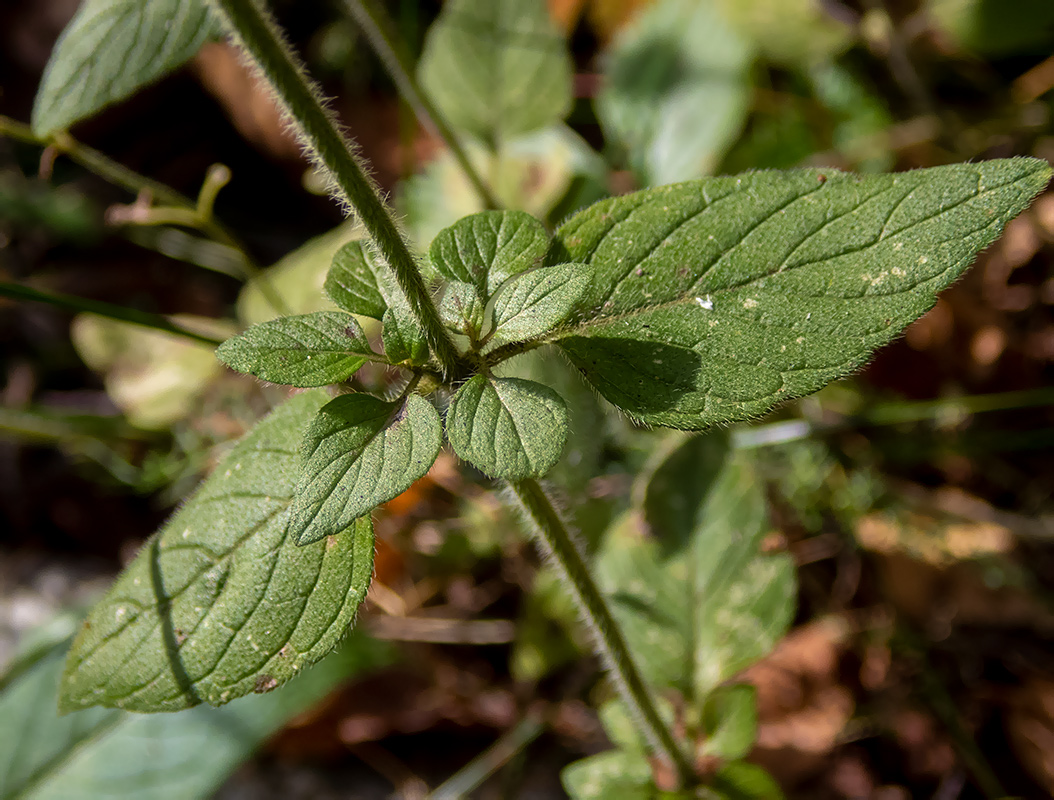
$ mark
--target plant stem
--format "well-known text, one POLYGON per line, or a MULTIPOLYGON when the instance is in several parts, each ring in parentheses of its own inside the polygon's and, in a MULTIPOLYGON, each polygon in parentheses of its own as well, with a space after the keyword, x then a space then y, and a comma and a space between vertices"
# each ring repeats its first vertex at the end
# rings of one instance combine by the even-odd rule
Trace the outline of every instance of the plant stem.
POLYGON ((171 321, 165 316, 109 303, 58 293, 41 291, 15 283, 0 282, 0 296, 27 301, 43 302, 76 312, 87 312, 185 337, 202 343, 214 346, 221 344, 222 340, 194 332, 171 321))
POLYGON ((545 729, 545 724, 538 714, 529 714, 516 725, 507 731, 487 749, 432 792, 427 800, 456 800, 467 796, 478 787, 491 775, 506 764, 511 758, 536 739, 545 729))
POLYGON ((341 132, 332 113, 326 109, 318 89, 309 79, 300 61, 285 41, 278 27, 263 6, 254 0, 211 0, 238 44, 251 58, 293 126, 302 145, 315 162, 327 172, 333 183, 331 191, 357 214, 396 278, 408 300, 417 322, 421 325, 432 352, 447 375, 455 376, 463 372, 462 360, 442 323, 432 298, 406 243, 381 199, 377 189, 361 164, 351 140, 341 132))
POLYGON ((595 644, 605 663, 617 691, 633 717, 643 726, 645 735, 655 753, 675 771, 683 788, 696 783, 696 776, 684 752, 677 744, 669 728, 662 720, 605 598, 594 581, 585 557, 578 543, 537 480, 528 479, 509 483, 534 525, 539 543, 556 564, 567 586, 594 635, 595 644))
POLYGON ((382 62, 403 98, 411 107, 420 122, 442 140, 477 193, 485 209, 499 209, 501 205, 470 160, 459 139, 427 95, 421 89, 414 76, 414 71, 404 47, 390 33, 391 25, 382 8, 373 0, 345 0, 345 5, 362 30, 375 53, 382 62))
MULTIPOLYGON (((65 132, 58 132, 48 137, 38 137, 29 126, 0 114, 0 135, 37 146, 53 148, 94 174, 136 196, 146 193, 155 201, 180 211, 182 216, 173 223, 196 229, 239 254, 244 281, 256 283, 265 298, 279 315, 292 313, 249 254, 247 248, 212 216, 212 202, 225 180, 217 186, 216 173, 224 169, 229 180, 229 169, 215 165, 210 170, 203 188, 205 202, 195 202, 168 186, 131 170, 97 150, 80 142, 65 132)), ((162 224, 164 220, 146 224, 162 224)))

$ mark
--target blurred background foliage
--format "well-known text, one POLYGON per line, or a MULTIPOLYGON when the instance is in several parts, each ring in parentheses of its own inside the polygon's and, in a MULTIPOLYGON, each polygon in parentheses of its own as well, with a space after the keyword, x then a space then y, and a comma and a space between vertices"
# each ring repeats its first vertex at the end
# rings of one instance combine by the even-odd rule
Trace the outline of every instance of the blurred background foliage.
MULTIPOLYGON (((791 798, 1038 797, 1054 794, 1054 197, 1048 190, 932 309, 858 375, 729 434, 732 449, 750 464, 771 519, 761 549, 792 560, 797 573, 796 611, 775 651, 740 676, 755 687, 758 719, 750 760, 767 768, 791 798)), ((464 146, 500 201, 556 225, 572 211, 609 194, 711 174, 808 165, 872 172, 1025 154, 1054 161, 1054 3, 1043 0, 549 0, 546 11, 569 46, 538 108, 479 124, 464 146)), ((456 796, 560 797, 559 768, 618 739, 619 724, 570 602, 481 477, 443 455, 432 472, 378 516, 377 578, 354 641, 369 641, 278 705, 230 706, 254 732, 240 738, 235 724, 196 784, 138 797, 403 797, 456 796)), ((293 313, 328 307, 320 289, 333 252, 360 232, 326 198, 271 105, 228 46, 212 41, 180 71, 73 128, 75 138, 38 142, 23 128, 53 42, 76 8, 76 0, 7 0, 0 13, 0 282, 164 314, 184 328, 218 339, 277 313, 248 266, 262 265, 271 286, 293 313), (204 231, 166 222, 90 157, 94 151, 187 197, 196 197, 217 162, 231 170, 214 210, 243 251, 204 231)), ((0 670, 6 669, 0 714, 54 714, 46 688, 73 620, 239 433, 281 398, 283 390, 223 371, 206 344, 47 304, 0 298, 0 670)), ((277 0, 274 10, 328 93, 418 246, 482 202, 440 140, 418 124, 340 2, 277 0)), ((643 544, 625 523, 627 510, 645 507, 645 475, 682 441, 678 435, 640 429, 611 414, 563 361, 529 355, 515 369, 559 387, 572 412, 572 444, 551 477, 602 564, 643 544)), ((82 774, 54 748, 36 749, 35 773, 3 772, 0 797, 60 797, 82 774)), ((424 44, 442 5, 434 0, 389 0, 385 6, 423 70, 455 69, 424 44)), ((144 721, 114 712, 72 727, 61 742, 93 742, 103 764, 127 737, 144 721)), ((228 722, 203 715, 151 734, 159 744, 228 722)), ((383 390, 393 375, 363 369, 361 385, 383 390)), ((160 778, 138 776, 135 792, 154 791, 160 778)))

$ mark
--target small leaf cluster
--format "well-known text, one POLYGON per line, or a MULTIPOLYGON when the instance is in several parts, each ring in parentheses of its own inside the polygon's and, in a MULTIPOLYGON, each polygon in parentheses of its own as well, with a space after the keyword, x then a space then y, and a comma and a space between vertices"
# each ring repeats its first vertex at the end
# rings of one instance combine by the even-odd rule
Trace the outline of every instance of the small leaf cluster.
POLYGON ((704 786, 665 794, 657 787, 639 726, 619 699, 610 700, 600 708, 600 721, 616 749, 578 761, 565 769, 562 780, 574 800, 609 797, 724 798, 776 798, 782 795, 776 783, 760 768, 742 760, 754 746, 758 721, 754 686, 733 681, 738 672, 769 653, 791 625, 797 591, 794 562, 786 553, 761 553, 761 544, 770 524, 761 483, 748 460, 732 455, 728 435, 720 432, 691 438, 670 451, 643 481, 642 502, 610 527, 596 555, 597 578, 666 720, 681 736, 681 742, 704 786))
POLYGON ((445 434, 437 404, 446 403, 445 436, 456 453, 488 476, 516 481, 545 474, 560 458, 567 436, 567 408, 559 394, 541 383, 495 373, 500 364, 560 327, 588 288, 592 268, 574 263, 544 265, 551 241, 542 224, 523 211, 490 211, 468 216, 435 237, 428 254, 432 271, 445 279, 438 308, 444 324, 462 345, 463 373, 449 381, 431 359, 425 335, 412 314, 408 299, 374 251, 355 240, 338 251, 324 285, 326 293, 342 310, 286 317, 253 326, 220 346, 217 356, 231 367, 272 382, 310 388, 345 381, 369 360, 400 369, 409 375, 404 392, 391 399, 360 392, 342 394, 325 405, 308 427, 301 449, 300 473, 292 509, 291 535, 303 545, 341 531, 379 505, 397 496, 428 471, 438 454, 445 434), (359 316, 381 321, 381 351, 372 349, 358 320, 359 316))

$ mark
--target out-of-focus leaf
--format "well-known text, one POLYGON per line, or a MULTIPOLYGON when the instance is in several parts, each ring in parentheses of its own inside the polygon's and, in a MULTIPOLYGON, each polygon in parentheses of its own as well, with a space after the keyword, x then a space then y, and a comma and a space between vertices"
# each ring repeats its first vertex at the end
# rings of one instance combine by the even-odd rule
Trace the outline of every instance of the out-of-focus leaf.
MULTIPOLYGON (((324 310, 333 310, 337 307, 323 292, 325 282, 336 254, 344 244, 360 237, 358 226, 348 223, 310 240, 262 272, 274 290, 283 300, 292 314, 302 314, 324 310)), ((247 326, 264 322, 280 316, 257 286, 256 281, 248 282, 239 295, 237 303, 237 315, 240 321, 247 326)))
POLYGON ((705 738, 701 747, 701 752, 728 761, 745 757, 753 747, 757 736, 758 720, 756 690, 752 685, 741 684, 718 688, 706 699, 703 710, 703 718, 705 738))
POLYGON ((739 33, 754 43, 765 58, 775 63, 790 67, 799 67, 831 62, 852 45, 855 35, 853 27, 842 20, 836 19, 820 0, 716 0, 717 7, 739 33))
POLYGON ((427 472, 434 462, 442 443, 442 425, 436 409, 424 398, 411 393, 404 401, 387 402, 366 394, 341 395, 324 406, 309 426, 302 447, 302 461, 290 525, 290 538, 303 545, 338 534, 361 518, 368 519, 373 508, 399 495, 427 472))
POLYGON ((778 784, 762 767, 742 761, 726 764, 717 774, 712 781, 712 789, 719 800, 783 800, 784 795, 778 784))
POLYGON ((955 280, 1049 181, 1052 169, 1045 161, 1023 158, 939 167, 892 175, 860 176, 829 170, 763 172, 677 184, 601 201, 571 218, 555 233, 549 263, 573 261, 593 264, 595 277, 557 342, 603 396, 630 415, 648 423, 694 429, 762 414, 781 401, 811 393, 853 370, 935 303, 935 294, 955 280))
POLYGON ((327 660, 298 677, 279 692, 243 698, 222 708, 199 707, 173 714, 145 715, 97 707, 58 716, 55 702, 63 661, 63 648, 57 649, 7 685, 0 697, 0 797, 27 800, 68 800, 80 797, 105 797, 111 800, 192 800, 209 797, 230 773, 264 741, 290 719, 310 707, 348 677, 390 663, 395 653, 385 644, 355 633, 327 660))
POLYGON ((1046 0, 1016 0, 1010 3, 1003 0, 929 0, 925 4, 926 12, 964 47, 977 53, 990 56, 1002 56, 1032 54, 1048 55, 1054 42, 1054 5, 1046 0))
POLYGON ((644 184, 655 186, 700 177, 713 171, 725 150, 731 145, 745 121, 749 105, 751 52, 747 43, 733 30, 709 0, 659 0, 620 32, 604 62, 605 86, 596 98, 596 111, 607 136, 625 147, 631 165, 644 184))
POLYGON ((533 0, 451 0, 444 5, 439 18, 428 31, 418 69, 421 83, 451 125, 491 143, 545 127, 565 117, 571 106, 571 59, 564 39, 551 20, 544 3, 533 0))
POLYGON ((297 460, 296 446, 306 425, 328 397, 316 390, 293 397, 254 428, 232 450, 197 491, 141 551, 92 610, 70 649, 59 702, 65 712, 98 705, 148 712, 180 710, 206 702, 217 706, 247 694, 269 692, 328 654, 345 633, 368 588, 373 566, 373 531, 368 516, 342 535, 307 547, 298 547, 288 532, 297 460))
MULTIPOLYGON (((606 185, 607 168, 602 159, 572 129, 560 124, 503 144, 500 154, 494 156, 471 144, 466 148, 470 159, 481 174, 493 176, 493 189, 503 207, 525 211, 535 217, 544 219, 570 188, 574 177, 580 176, 590 184, 606 185)), ((438 233, 464 217, 483 210, 481 201, 455 160, 445 151, 427 166, 423 172, 403 183, 400 190, 400 203, 415 241, 420 249, 425 250, 438 233)))
POLYGON ((113 103, 123 100, 139 89, 172 71, 194 56, 207 39, 219 35, 219 25, 203 0, 85 0, 60 37, 50 58, 34 103, 32 119, 35 134, 46 135, 65 128, 113 103))
POLYGON ((567 410, 562 398, 549 387, 531 381, 514 378, 491 378, 481 374, 472 378, 459 389, 451 402, 446 421, 447 436, 456 454, 491 477, 517 480, 544 475, 560 458, 567 438, 567 410))
POLYGON ((325 386, 345 380, 371 358, 377 358, 357 321, 349 314, 333 311, 283 317, 253 326, 244 332, 225 341, 216 351, 216 356, 231 368, 275 383, 303 387, 325 386))
POLYGON ((831 112, 836 122, 833 133, 833 146, 855 166, 865 172, 882 172, 893 166, 893 157, 886 132, 893 123, 893 118, 883 101, 847 69, 835 63, 814 66, 808 73, 816 96, 831 112))
MULTIPOLYGON (((784 633, 793 617, 795 585, 793 562, 785 555, 760 555, 759 546, 767 527, 766 502, 752 470, 745 464, 734 460, 716 477, 686 469, 679 484, 667 479, 648 500, 653 509, 665 496, 672 506, 688 509, 701 498, 696 515, 674 512, 658 518, 679 526, 682 519, 696 519, 688 534, 679 530, 654 532, 688 543, 671 557, 663 557, 657 540, 642 537, 637 519, 632 514, 611 528, 596 559, 599 582, 612 601, 616 614, 648 680, 655 686, 676 688, 690 700, 700 704, 714 688, 768 652, 784 633)), ((683 462, 682 454, 675 451, 670 458, 683 462)), ((698 447, 690 441, 684 447, 698 447)))
MULTIPOLYGON (((193 403, 223 370, 211 346, 159 331, 90 314, 79 314, 71 324, 71 338, 78 353, 88 366, 101 374, 108 394, 133 425, 150 430, 164 429, 187 416, 193 408, 193 403)), ((175 314, 173 320, 192 330, 216 337, 228 337, 235 333, 233 326, 222 320, 175 314)))
POLYGON ((574 762, 561 772, 561 781, 572 800, 609 800, 613 798, 624 800, 690 800, 691 795, 680 793, 660 793, 653 784, 651 768, 644 755, 617 751, 610 751, 574 762))

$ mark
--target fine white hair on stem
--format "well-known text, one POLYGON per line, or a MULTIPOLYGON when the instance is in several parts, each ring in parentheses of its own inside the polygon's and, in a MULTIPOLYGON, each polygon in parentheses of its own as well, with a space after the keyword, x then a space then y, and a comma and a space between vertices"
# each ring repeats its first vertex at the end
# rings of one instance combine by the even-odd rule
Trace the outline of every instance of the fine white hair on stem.
MULTIPOLYGON (((282 122, 286 129, 292 132, 298 144, 322 178, 325 191, 338 202, 344 215, 351 216, 356 210, 350 198, 335 176, 320 150, 318 140, 305 128, 296 114, 272 83, 268 71, 244 40, 219 3, 211 3, 224 22, 228 37, 235 46, 240 60, 250 71, 279 110, 282 122)), ((379 193, 378 186, 366 169, 357 144, 348 134, 347 130, 332 107, 332 98, 326 96, 317 83, 309 77, 304 64, 290 44, 284 31, 275 21, 271 13, 262 2, 254 0, 255 5, 262 21, 280 47, 284 57, 295 71, 348 151, 363 169, 364 176, 375 193, 379 193)))

